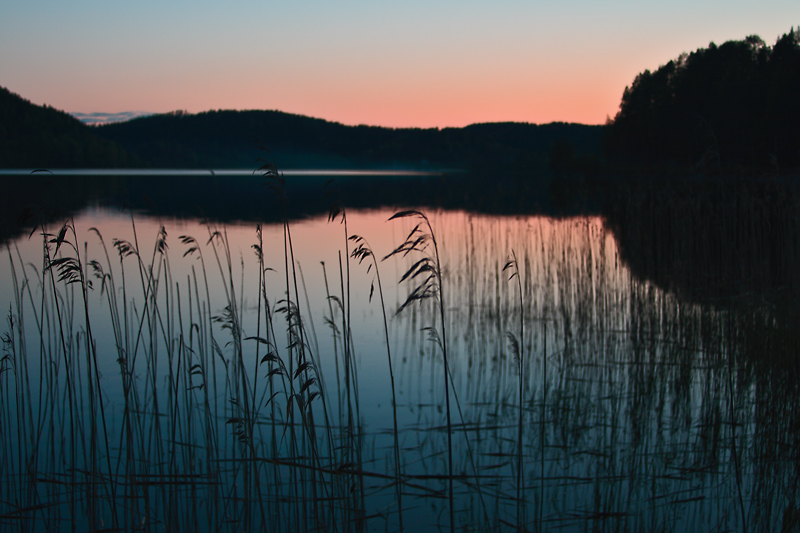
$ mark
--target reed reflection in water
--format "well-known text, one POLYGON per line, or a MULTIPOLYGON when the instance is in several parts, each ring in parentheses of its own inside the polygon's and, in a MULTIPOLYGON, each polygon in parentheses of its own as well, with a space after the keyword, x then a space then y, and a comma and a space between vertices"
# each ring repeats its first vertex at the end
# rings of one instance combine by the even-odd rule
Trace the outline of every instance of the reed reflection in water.
POLYGON ((81 529, 210 530, 524 529, 529 530, 769 530, 797 526, 800 432, 795 355, 800 339, 781 309, 751 304, 729 307, 688 302, 632 275, 620 259, 614 237, 601 218, 496 217, 444 211, 427 213, 438 245, 441 287, 394 315, 420 277, 399 284, 402 274, 421 257, 415 252, 372 263, 348 257, 356 247, 350 236, 361 235, 377 259, 389 255, 418 222, 412 217, 389 221, 391 211, 367 211, 282 225, 217 227, 190 221, 168 222, 92 209, 72 222, 8 244, 1 297, 8 314, 3 336, 0 483, 0 524, 22 530, 81 529), (445 394, 443 349, 446 344, 450 376, 450 424, 445 394), (379 291, 385 296, 387 347, 379 291))

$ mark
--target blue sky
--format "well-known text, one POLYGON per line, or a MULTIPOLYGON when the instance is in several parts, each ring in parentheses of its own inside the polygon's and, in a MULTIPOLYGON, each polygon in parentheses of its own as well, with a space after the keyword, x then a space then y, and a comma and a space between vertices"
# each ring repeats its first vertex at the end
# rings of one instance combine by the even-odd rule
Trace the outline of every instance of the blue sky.
POLYGON ((685 51, 758 33, 769 45, 793 26, 800 25, 800 5, 797 0, 668 2, 639 0, 532 2, 497 0, 493 2, 351 1, 258 2, 243 0, 220 2, 81 0, 68 1, 0 0, 0 84, 37 104, 45 104, 74 113, 165 112, 179 109, 196 112, 212 109, 276 109, 352 124, 364 123, 391 126, 460 126, 477 122, 513 120, 542 123, 558 120, 600 124, 615 113, 623 90, 640 70, 655 68, 685 51))

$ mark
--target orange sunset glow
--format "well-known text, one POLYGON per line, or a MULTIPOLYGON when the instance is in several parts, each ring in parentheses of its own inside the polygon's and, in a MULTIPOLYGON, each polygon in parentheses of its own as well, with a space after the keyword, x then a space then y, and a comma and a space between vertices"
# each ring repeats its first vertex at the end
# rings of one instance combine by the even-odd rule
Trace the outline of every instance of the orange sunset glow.
POLYGON ((507 2, 483 5, 444 2, 431 5, 415 2, 394 6, 357 3, 337 6, 316 3, 257 6, 238 2, 185 9, 145 1, 129 8, 83 1, 39 9, 28 3, 4 3, 0 9, 0 84, 38 104, 46 104, 69 112, 96 113, 202 111, 217 109, 272 109, 350 124, 365 124, 395 127, 458 127, 480 122, 511 121, 541 123, 556 121, 601 124, 616 114, 623 90, 643 69, 654 69, 686 50, 757 33, 769 43, 786 30, 796 12, 794 3, 774 0, 766 4, 744 4, 735 9, 717 2, 681 6, 666 2, 643 6, 619 2, 601 4, 579 0, 559 7, 507 2))

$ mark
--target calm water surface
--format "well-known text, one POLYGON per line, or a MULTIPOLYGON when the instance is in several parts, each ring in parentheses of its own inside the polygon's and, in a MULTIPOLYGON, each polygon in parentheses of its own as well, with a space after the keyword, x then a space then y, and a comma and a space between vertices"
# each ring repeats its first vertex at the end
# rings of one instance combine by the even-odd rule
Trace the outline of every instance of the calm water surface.
POLYGON ((769 306, 725 307, 688 302, 632 275, 620 258, 615 238, 600 217, 491 216, 455 211, 427 211, 438 248, 442 285, 434 284, 433 295, 394 313, 430 272, 399 282, 405 271, 426 254, 415 251, 384 260, 422 219, 410 217, 389 221, 394 209, 352 210, 332 221, 324 215, 284 224, 213 224, 92 207, 79 213, 59 240, 60 222, 6 243, 0 270, 0 303, 5 314, 0 425, 0 524, 22 530, 84 529, 205 530, 351 530, 450 529, 451 512, 456 529, 688 531, 773 530, 797 519, 798 404, 793 363, 763 356, 794 346, 795 335, 769 306), (378 262, 347 257, 357 245, 350 235, 365 237, 378 262), (449 369, 451 440, 448 445, 445 350, 449 369))

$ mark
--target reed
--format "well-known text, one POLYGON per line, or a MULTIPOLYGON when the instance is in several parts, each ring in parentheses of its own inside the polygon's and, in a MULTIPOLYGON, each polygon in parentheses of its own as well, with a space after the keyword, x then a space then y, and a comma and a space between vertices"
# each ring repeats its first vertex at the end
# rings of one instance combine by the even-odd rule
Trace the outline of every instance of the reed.
POLYGON ((367 272, 374 268, 376 280, 371 283, 369 300, 371 301, 374 291, 375 282, 377 283, 384 329, 389 374, 390 378, 392 399, 393 437, 395 480, 396 495, 398 511, 398 522, 400 531, 404 531, 403 522, 402 489, 403 478, 401 462, 401 454, 399 440, 399 432, 397 418, 397 401, 394 374, 392 360, 386 307, 377 259, 366 239, 357 235, 353 235, 348 238, 353 241, 356 247, 350 254, 361 263, 371 258, 371 262, 368 266, 367 272))
POLYGON ((629 274, 602 220, 464 220, 457 215, 402 211, 391 218, 413 223, 406 239, 385 256, 352 231, 358 218, 336 213, 346 239, 335 248, 341 261, 330 285, 325 264, 316 288, 307 286, 299 263, 304 242, 286 219, 269 245, 263 227, 256 226, 252 255, 238 257, 232 228, 206 226, 207 238, 173 237, 159 226, 148 235, 132 223, 130 240, 114 239, 108 247, 99 230, 83 232, 71 221, 41 235, 41 267, 13 245, 7 246, 10 294, 0 371, 0 527, 16 530, 320 530, 413 529, 438 523, 451 529, 682 530, 701 520, 711 528, 765 530, 795 522, 798 401, 796 347, 800 345, 790 299, 771 299, 772 305, 705 306, 629 274), (400 268, 400 285, 413 284, 391 317, 391 292, 382 284, 391 260, 413 257, 411 267, 400 268), (315 304, 332 330, 328 337, 314 332, 315 304), (359 321, 375 325, 374 346, 363 344, 359 321), (374 402, 392 402, 384 433, 374 402), (382 310, 367 318, 376 293, 382 310), (370 288, 360 303, 360 281, 370 288), (349 260, 367 268, 348 270, 349 260))
POLYGON ((519 309, 519 324, 518 337, 509 331, 507 333, 513 354, 517 363, 517 369, 519 377, 518 390, 518 405, 519 413, 517 423, 517 457, 516 480, 517 484, 516 503, 516 523, 518 529, 524 530, 526 521, 525 516, 525 502, 523 472, 523 423, 525 379, 524 341, 524 329, 525 319, 522 286, 521 277, 515 251, 512 250, 511 256, 503 267, 504 272, 508 271, 508 282, 516 278, 519 309))
POLYGON ((404 242, 387 255, 384 260, 394 256, 405 256, 413 252, 420 253, 424 256, 414 263, 401 278, 400 283, 407 280, 418 283, 397 310, 397 315, 410 304, 432 298, 436 301, 439 312, 441 335, 433 328, 428 329, 431 338, 441 349, 444 365, 444 384, 447 439, 448 491, 450 530, 455 531, 455 511, 453 482, 454 478, 451 411, 450 404, 450 370, 448 362, 447 341, 442 275, 438 245, 430 221, 424 213, 414 210, 396 212, 389 220, 413 217, 422 220, 409 233, 404 242), (430 245, 433 249, 430 255, 426 255, 430 245))

